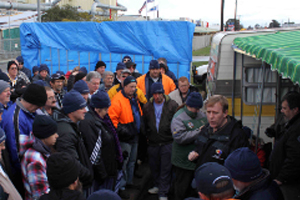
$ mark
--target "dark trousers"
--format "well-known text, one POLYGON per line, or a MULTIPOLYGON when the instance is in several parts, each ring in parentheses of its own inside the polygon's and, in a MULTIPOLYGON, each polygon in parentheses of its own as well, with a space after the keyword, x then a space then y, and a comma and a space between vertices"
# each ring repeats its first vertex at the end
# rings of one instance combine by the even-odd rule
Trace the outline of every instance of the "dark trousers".
POLYGON ((172 143, 170 144, 159 146, 149 146, 148 149, 149 164, 154 181, 154 186, 158 187, 159 191, 158 195, 161 197, 166 197, 169 191, 171 183, 172 167, 171 161, 172 143))
POLYGON ((293 200, 300 199, 300 184, 286 185, 284 185, 284 184, 280 186, 280 188, 283 194, 284 198, 284 199, 289 200, 289 199, 293 200))
POLYGON ((191 186, 192 181, 194 177, 194 171, 192 170, 188 170, 174 166, 175 176, 175 180, 174 185, 175 195, 174 199, 177 200, 182 200, 188 197, 194 196, 196 195, 195 188, 194 190, 191 186))

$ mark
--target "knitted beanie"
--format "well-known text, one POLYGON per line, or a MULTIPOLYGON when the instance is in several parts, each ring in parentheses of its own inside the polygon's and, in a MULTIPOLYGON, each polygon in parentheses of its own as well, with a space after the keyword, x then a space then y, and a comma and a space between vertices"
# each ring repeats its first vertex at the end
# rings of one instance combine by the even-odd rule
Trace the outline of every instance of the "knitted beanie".
POLYGON ((25 101, 34 105, 36 105, 40 107, 44 106, 47 100, 47 96, 46 92, 45 87, 34 83, 29 85, 28 85, 25 91, 22 96, 25 101))
POLYGON ((49 137, 56 133, 57 133, 57 124, 50 116, 44 115, 36 115, 32 127, 32 131, 35 137, 39 138, 40 139, 44 139, 49 137))
POLYGON ((186 105, 190 107, 197 108, 202 108, 203 104, 203 102, 201 94, 198 92, 193 92, 191 93, 190 93, 186 101, 186 105))

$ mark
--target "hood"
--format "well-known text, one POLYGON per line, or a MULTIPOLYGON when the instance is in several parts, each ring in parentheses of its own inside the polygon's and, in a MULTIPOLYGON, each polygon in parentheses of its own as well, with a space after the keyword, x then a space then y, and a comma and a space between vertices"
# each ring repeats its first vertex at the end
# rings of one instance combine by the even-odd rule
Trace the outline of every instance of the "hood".
POLYGON ((70 118, 61 110, 57 109, 54 109, 53 112, 52 117, 56 122, 60 122, 75 123, 73 122, 72 122, 70 118))
MULTIPOLYGON (((167 102, 171 99, 170 98, 169 96, 164 94, 165 102, 167 102)), ((149 101, 152 103, 154 102, 154 98, 152 96, 149 101)))

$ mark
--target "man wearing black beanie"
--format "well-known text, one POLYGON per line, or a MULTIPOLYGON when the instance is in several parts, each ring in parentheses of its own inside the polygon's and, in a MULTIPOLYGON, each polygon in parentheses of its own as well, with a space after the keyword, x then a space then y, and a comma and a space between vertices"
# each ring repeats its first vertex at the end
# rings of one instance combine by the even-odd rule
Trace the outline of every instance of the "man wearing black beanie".
POLYGON ((49 188, 48 180, 46 174, 46 159, 51 155, 51 149, 55 144, 58 137, 57 130, 57 124, 50 116, 42 115, 37 115, 34 120, 33 125, 32 132, 35 137, 34 140, 31 140, 26 143, 26 147, 29 147, 24 154, 21 162, 21 166, 23 178, 23 182, 25 187, 25 200, 35 199, 48 192, 49 188), (35 176, 37 178, 31 178, 35 176))
POLYGON ((79 167, 77 163, 76 159, 69 154, 65 152, 58 152, 51 154, 47 161, 47 174, 48 180, 50 187, 50 192, 41 196, 39 200, 60 200, 64 199, 73 200, 86 200, 82 195, 81 188, 81 184, 78 179, 80 171, 79 167))
POLYGON ((35 116, 35 111, 39 108, 44 106, 47 100, 47 96, 46 91, 44 87, 36 84, 30 84, 25 90, 23 96, 17 99, 15 103, 9 108, 3 117, 2 127, 6 134, 7 134, 6 145, 10 158, 12 174, 11 173, 10 177, 12 181, 22 196, 24 193, 24 187, 21 178, 21 171, 20 158, 24 153, 24 144, 31 137, 29 137, 32 130, 32 126, 35 116))

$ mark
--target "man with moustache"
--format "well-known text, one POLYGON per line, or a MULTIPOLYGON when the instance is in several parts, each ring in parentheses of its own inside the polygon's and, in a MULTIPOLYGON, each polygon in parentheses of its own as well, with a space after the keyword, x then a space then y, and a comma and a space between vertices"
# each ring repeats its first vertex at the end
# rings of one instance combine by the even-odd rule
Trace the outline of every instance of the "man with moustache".
POLYGON ((283 134, 276 142, 270 157, 270 167, 269 167, 271 175, 275 182, 279 185, 281 189, 285 199, 299 199, 300 195, 299 186, 300 188, 300 147, 299 149, 300 141, 300 131, 299 133, 300 125, 300 94, 295 91, 287 93, 283 98, 281 105, 281 112, 287 122, 284 126, 283 134))
POLYGON ((57 109, 56 104, 57 101, 56 100, 55 95, 53 89, 49 88, 51 87, 45 86, 45 88, 47 96, 47 100, 44 106, 44 107, 41 108, 36 111, 37 115, 45 115, 52 116, 54 108, 55 109, 57 109))
POLYGON ((65 79, 65 76, 59 73, 52 74, 50 84, 52 88, 54 91, 57 102, 58 107, 61 108, 62 106, 62 101, 66 92, 63 88, 65 79))

